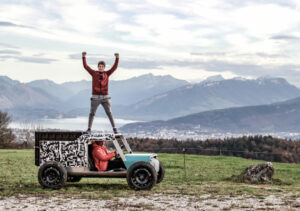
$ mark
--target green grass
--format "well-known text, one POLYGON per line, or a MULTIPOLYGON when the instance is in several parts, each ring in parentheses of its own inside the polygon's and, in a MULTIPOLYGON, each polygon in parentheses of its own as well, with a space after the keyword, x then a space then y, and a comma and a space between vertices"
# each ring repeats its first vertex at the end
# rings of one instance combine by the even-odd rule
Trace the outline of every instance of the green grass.
POLYGON ((182 154, 158 154, 159 158, 163 163, 166 169, 166 173, 165 178, 162 183, 157 185, 150 191, 141 191, 137 192, 130 189, 127 184, 125 179, 88 178, 84 178, 78 183, 69 183, 60 190, 55 190, 43 189, 39 184, 37 178, 38 167, 34 165, 34 150, 0 150, 0 197, 21 194, 48 195, 60 194, 68 196, 90 198, 111 198, 115 196, 127 196, 135 194, 143 195, 144 194, 162 193, 173 194, 183 194, 196 195, 209 193, 212 197, 225 194, 234 196, 242 194, 252 195, 261 197, 271 194, 279 194, 291 192, 293 196, 299 196, 300 190, 300 164, 274 163, 275 171, 274 178, 278 179, 281 181, 268 184, 248 184, 229 181, 226 179, 234 175, 239 174, 249 165, 266 161, 250 160, 235 157, 213 156, 186 155, 186 173, 184 170, 184 158, 182 154))

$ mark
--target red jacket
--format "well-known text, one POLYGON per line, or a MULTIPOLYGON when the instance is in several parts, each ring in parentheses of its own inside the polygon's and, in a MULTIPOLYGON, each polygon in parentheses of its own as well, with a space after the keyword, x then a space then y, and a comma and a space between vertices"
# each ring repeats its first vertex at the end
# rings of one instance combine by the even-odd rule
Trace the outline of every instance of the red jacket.
POLYGON ((95 162, 95 166, 98 170, 99 171, 106 171, 108 163, 108 161, 112 158, 116 156, 116 153, 114 152, 108 152, 105 146, 104 145, 100 146, 95 143, 93 143, 93 148, 92 155, 93 157, 95 162))
POLYGON ((116 58, 113 66, 110 70, 106 71, 95 71, 93 70, 87 65, 85 57, 82 57, 83 63, 84 68, 89 72, 92 77, 92 94, 97 95, 108 95, 108 86, 109 76, 117 69, 118 65, 119 58, 116 58), (102 73, 102 78, 101 76, 102 73))

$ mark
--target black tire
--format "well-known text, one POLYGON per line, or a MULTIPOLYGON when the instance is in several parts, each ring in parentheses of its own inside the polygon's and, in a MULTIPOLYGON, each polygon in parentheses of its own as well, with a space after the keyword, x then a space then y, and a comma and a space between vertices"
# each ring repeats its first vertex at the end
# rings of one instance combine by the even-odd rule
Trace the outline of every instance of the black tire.
POLYGON ((165 170, 164 166, 160 160, 159 162, 159 171, 157 175, 157 183, 156 181, 157 184, 161 182, 164 178, 165 172, 165 170))
POLYGON ((59 163, 54 161, 49 161, 51 162, 47 162, 40 167, 38 173, 38 179, 41 186, 45 188, 58 189, 59 189, 62 187, 63 187, 67 180, 67 172, 65 168, 62 164, 59 163))
POLYGON ((138 190, 149 190, 156 184, 157 178, 157 174, 154 168, 151 164, 144 162, 141 161, 134 164, 128 169, 127 174, 127 182, 129 186, 133 189, 138 190))
POLYGON ((79 182, 80 181, 82 177, 78 176, 68 176, 67 178, 67 182, 79 182))

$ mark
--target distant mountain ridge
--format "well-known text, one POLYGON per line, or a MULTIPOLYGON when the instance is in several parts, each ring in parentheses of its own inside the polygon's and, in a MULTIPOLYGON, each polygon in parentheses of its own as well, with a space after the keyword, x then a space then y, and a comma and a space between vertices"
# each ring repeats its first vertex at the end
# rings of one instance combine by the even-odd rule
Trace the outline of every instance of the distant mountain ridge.
POLYGON ((61 86, 67 89, 72 92, 72 95, 76 94, 81 91, 87 89, 91 88, 91 85, 92 81, 82 80, 80 81, 74 81, 62 83, 61 86))
MULTIPOLYGON (((148 120, 162 119, 170 119, 204 111, 234 107, 239 107, 253 105, 269 104, 294 98, 300 96, 300 90, 296 87, 288 83, 285 79, 279 78, 271 78, 267 77, 251 80, 240 78, 228 79, 224 79, 220 76, 214 76, 196 84, 191 84, 183 80, 179 80, 169 76, 155 76, 151 74, 144 75, 121 81, 110 81, 110 94, 112 97, 112 105, 113 113, 116 118, 148 120)), ((20 118, 29 118, 31 113, 34 118, 38 116, 47 117, 47 108, 52 118, 71 116, 88 115, 90 105, 91 87, 91 81, 70 82, 59 84, 46 80, 40 80, 27 83, 21 83, 4 76, 0 77, 0 108, 12 112, 20 118)), ((100 108, 97 115, 105 115, 100 108)))
POLYGON ((153 120, 158 119, 168 119, 198 112, 224 108, 266 104, 275 102, 282 101, 300 96, 300 90, 296 87, 290 84, 284 78, 265 78, 267 77, 253 80, 249 80, 241 78, 237 78, 225 80, 219 80, 215 81, 211 80, 205 81, 195 84, 189 84, 155 96, 143 100, 137 103, 124 108, 118 111, 118 114, 124 118, 136 117, 135 119, 153 120))
MULTIPOLYGON (((38 112, 43 117, 47 116, 47 109, 49 109, 49 113, 55 114, 71 116, 84 113, 86 115, 88 112, 90 104, 90 97, 92 93, 92 82, 83 80, 76 82, 68 82, 61 84, 54 83, 53 81, 47 80, 37 80, 27 83, 21 83, 6 76, 0 76, 0 109, 9 111, 15 113, 15 116, 27 118, 31 115, 23 113, 27 111, 35 116, 34 109, 38 109, 42 107, 43 109, 38 112)), ((122 104, 128 105, 147 97, 182 86, 189 83, 183 80, 176 79, 168 75, 166 76, 155 76, 151 74, 148 74, 121 81, 110 81, 110 94, 113 99, 113 105, 122 104)))
POLYGON ((207 77, 206 79, 200 82, 201 83, 211 82, 215 81, 219 81, 226 80, 221 76, 223 75, 215 75, 213 76, 207 77))
POLYGON ((19 81, 12 80, 7 77, 0 77, 0 108, 3 109, 9 109, 14 107, 23 106, 39 106, 54 107, 58 102, 59 104, 60 100, 41 89, 33 87, 27 86, 26 84, 18 82, 19 81))
MULTIPOLYGON (((109 83, 109 94, 112 99, 113 105, 130 105, 135 103, 148 97, 152 97, 154 95, 180 87, 184 85, 189 84, 187 81, 176 79, 169 75, 163 76, 155 76, 152 74, 147 74, 138 77, 134 77, 126 80, 115 81, 111 80, 109 83)), ((89 88, 82 90, 75 95, 74 95, 65 103, 72 105, 76 105, 76 108, 84 108, 89 107, 90 103, 89 99, 92 91, 91 87, 91 83, 89 88)))
POLYGON ((185 116, 164 121, 161 120, 148 122, 127 124, 121 128, 122 131, 127 132, 137 132, 141 131, 152 132, 157 132, 163 130, 185 130, 209 133, 221 132, 244 133, 252 132, 250 133, 271 132, 300 132, 300 97, 294 99, 268 105, 250 106, 235 108, 220 109, 192 114, 185 116))
POLYGON ((55 83, 49 80, 36 80, 25 84, 33 88, 37 88, 42 90, 50 94, 55 97, 59 98, 62 101, 69 97, 73 94, 73 92, 67 88, 61 85, 55 83))

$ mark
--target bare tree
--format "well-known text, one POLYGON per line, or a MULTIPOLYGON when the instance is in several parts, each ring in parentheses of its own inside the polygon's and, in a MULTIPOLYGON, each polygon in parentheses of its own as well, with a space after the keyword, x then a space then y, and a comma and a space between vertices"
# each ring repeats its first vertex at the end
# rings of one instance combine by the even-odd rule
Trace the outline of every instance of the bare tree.
POLYGON ((8 126, 11 121, 11 119, 6 112, 1 112, 0 110, 0 148, 4 148, 8 147, 10 143, 14 140, 15 137, 10 128, 8 128, 8 126))

